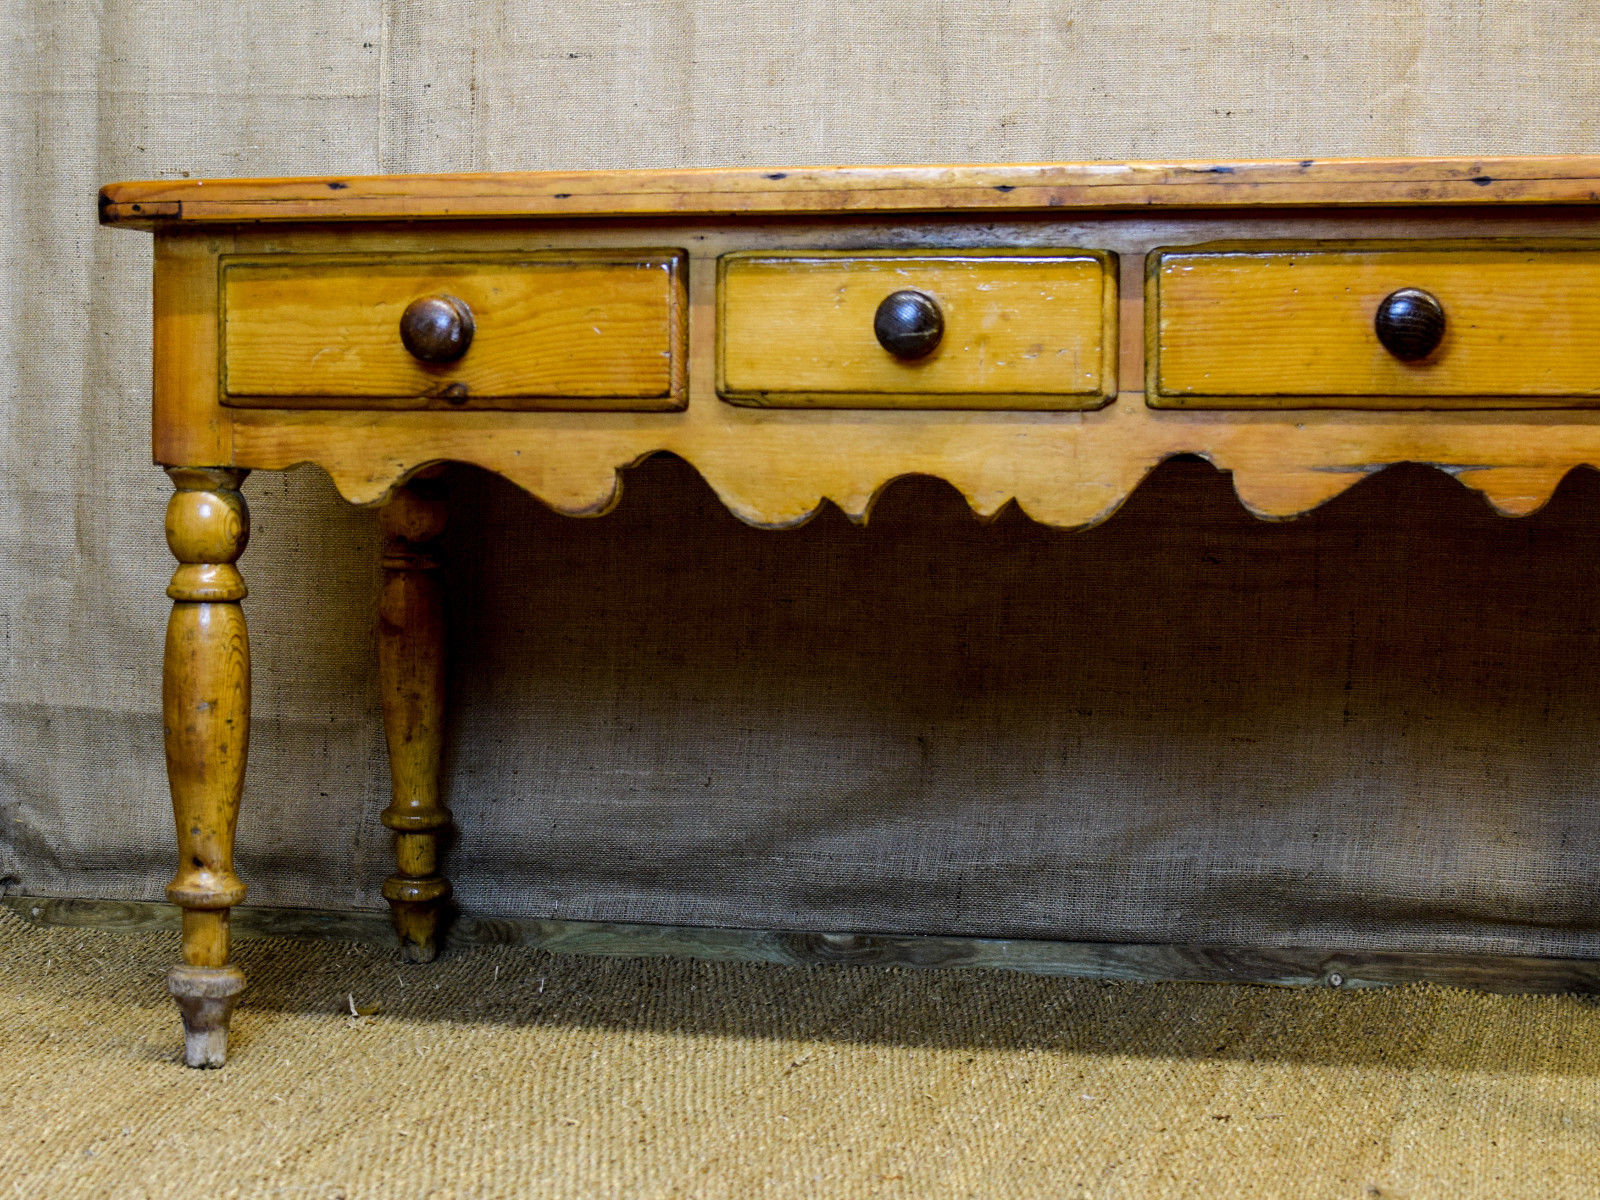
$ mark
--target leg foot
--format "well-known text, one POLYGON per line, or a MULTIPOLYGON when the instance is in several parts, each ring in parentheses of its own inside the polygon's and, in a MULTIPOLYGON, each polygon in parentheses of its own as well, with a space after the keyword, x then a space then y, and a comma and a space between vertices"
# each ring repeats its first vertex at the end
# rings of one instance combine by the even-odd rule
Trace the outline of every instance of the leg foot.
POLYGON ((443 903, 449 896, 451 889, 448 881, 440 877, 416 880, 395 876, 385 881, 382 892, 390 904, 402 959, 407 962, 422 963, 432 962, 437 956, 441 941, 440 932, 443 903))
POLYGON ((215 1068, 225 1065, 230 1020, 235 1001, 245 984, 244 975, 235 967, 200 967, 179 963, 167 975, 167 986, 181 1009, 185 1035, 185 1062, 191 1068, 215 1068))

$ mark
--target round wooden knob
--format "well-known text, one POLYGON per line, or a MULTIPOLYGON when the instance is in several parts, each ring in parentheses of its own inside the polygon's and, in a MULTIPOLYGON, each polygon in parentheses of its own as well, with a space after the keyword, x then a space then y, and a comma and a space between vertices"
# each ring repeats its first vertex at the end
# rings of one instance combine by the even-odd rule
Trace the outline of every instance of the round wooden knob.
POLYGON ((1391 293, 1379 305, 1375 318, 1375 332, 1382 345, 1397 358, 1409 362, 1425 358, 1438 348, 1445 334, 1446 318, 1442 303, 1430 293, 1417 288, 1404 288, 1391 293))
POLYGON ((874 333, 884 349, 898 358, 910 360, 924 357, 935 349, 941 340, 944 329, 943 316, 935 300, 922 292, 908 289, 891 293, 878 306, 874 321, 874 333))
POLYGON ((400 335, 405 348, 416 358, 426 363, 441 364, 457 361, 466 353, 471 344, 475 328, 474 318, 468 305, 460 299, 447 295, 419 298, 408 305, 400 319, 400 335))

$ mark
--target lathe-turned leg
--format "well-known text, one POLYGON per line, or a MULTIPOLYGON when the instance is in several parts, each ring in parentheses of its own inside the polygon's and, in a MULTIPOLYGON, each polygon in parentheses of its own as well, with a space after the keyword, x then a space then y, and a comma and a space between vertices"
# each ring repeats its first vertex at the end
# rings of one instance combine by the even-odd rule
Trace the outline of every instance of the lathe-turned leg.
POLYGON ((385 881, 382 893, 390 903, 403 959, 414 962, 431 962, 438 952, 440 919, 452 888, 439 869, 440 838, 451 824, 450 814, 439 800, 439 776, 445 701, 444 645, 445 635, 442 572, 436 544, 446 525, 446 508, 436 479, 419 479, 398 490, 381 511, 383 584, 380 598, 378 639, 380 688, 392 778, 392 801, 380 819, 394 831, 398 873, 385 881))
POLYGON ((179 565, 166 592, 174 602, 166 635, 163 682, 163 711, 166 759, 180 858, 176 875, 165 891, 169 900, 182 908, 182 961, 168 973, 168 987, 181 1008, 185 1032, 185 1059, 190 1067, 221 1067, 225 1061, 231 1011, 245 978, 230 962, 229 910, 243 899, 246 890, 233 871, 232 852, 248 748, 250 689, 248 635, 240 603, 247 591, 235 563, 248 541, 248 511, 238 489, 246 471, 203 468, 172 468, 167 471, 177 489, 169 502, 166 518, 166 540, 179 565))

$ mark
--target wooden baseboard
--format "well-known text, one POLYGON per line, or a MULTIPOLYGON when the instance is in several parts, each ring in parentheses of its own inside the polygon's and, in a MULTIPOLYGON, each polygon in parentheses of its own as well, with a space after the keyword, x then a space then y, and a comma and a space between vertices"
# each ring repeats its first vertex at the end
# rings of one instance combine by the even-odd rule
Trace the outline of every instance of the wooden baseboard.
MULTIPOLYGON (((719 961, 804 965, 839 964, 915 968, 992 968, 1040 975, 1141 982, 1188 981, 1364 988, 1423 982, 1503 994, 1600 993, 1600 961, 1500 955, 1081 942, 918 935, 838 934, 462 916, 450 928, 447 953, 476 946, 522 944, 550 952, 625 957, 675 956, 719 961)), ((11 896, 0 898, 0 905, 35 924, 126 932, 179 931, 179 910, 165 903, 11 896)), ((240 907, 233 910, 233 931, 237 938, 283 937, 324 938, 392 946, 394 939, 387 912, 240 907)))

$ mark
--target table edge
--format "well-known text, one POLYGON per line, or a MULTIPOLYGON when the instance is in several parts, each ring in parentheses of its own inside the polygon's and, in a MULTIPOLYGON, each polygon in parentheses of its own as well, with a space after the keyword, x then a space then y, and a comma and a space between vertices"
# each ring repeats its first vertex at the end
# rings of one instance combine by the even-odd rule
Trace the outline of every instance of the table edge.
POLYGON ((832 213, 982 212, 1167 207, 1452 205, 1494 203, 1586 205, 1600 203, 1600 156, 1305 159, 1169 162, 1100 162, 968 165, 691 168, 236 179, 178 179, 111 183, 99 190, 101 223, 147 229, 174 224, 521 218, 770 215, 832 213))

